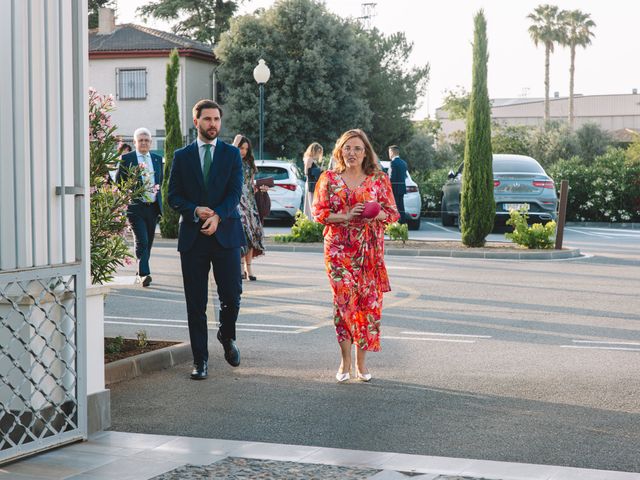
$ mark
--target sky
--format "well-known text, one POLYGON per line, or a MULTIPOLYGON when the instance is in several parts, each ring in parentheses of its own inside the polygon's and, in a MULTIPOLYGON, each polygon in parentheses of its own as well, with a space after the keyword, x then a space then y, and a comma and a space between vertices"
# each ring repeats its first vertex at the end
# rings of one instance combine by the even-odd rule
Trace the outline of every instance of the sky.
MULTIPOLYGON (((455 90, 458 85, 470 90, 473 29, 473 16, 480 8, 484 10, 488 27, 487 32, 489 53, 488 78, 489 94, 491 98, 544 97, 544 47, 533 45, 528 32, 530 21, 525 17, 542 3, 552 3, 562 9, 577 9, 590 14, 596 25, 591 46, 577 51, 576 60, 575 93, 586 95, 631 93, 633 88, 640 88, 639 42, 634 34, 640 14, 640 1, 632 0, 452 0, 441 1, 421 0, 367 0, 376 4, 371 24, 386 34, 402 31, 415 46, 409 62, 413 65, 430 64, 430 78, 427 93, 422 97, 414 118, 419 119, 434 115, 435 109, 441 105, 447 90, 455 90)), ((566 96, 569 91, 569 50, 558 46, 550 59, 550 92, 566 96)), ((325 0, 327 8, 341 17, 362 17, 362 2, 358 0, 325 0)), ((149 0, 118 0, 118 23, 143 23, 134 10, 145 3, 149 0)), ((269 8, 275 0, 246 0, 239 13, 250 13, 259 8, 269 8)), ((146 25, 163 30, 169 30, 168 24, 150 20, 146 25)))

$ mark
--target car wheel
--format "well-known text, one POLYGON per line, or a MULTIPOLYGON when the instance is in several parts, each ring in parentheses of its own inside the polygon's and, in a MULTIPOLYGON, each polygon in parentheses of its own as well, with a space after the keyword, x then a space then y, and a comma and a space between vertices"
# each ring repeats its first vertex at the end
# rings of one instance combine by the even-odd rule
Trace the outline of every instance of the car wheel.
POLYGON ((445 226, 454 226, 455 224, 455 216, 448 213, 447 209, 448 210, 446 202, 444 196, 443 196, 441 200, 441 215, 442 225, 445 226))
POLYGON ((421 220, 420 216, 416 219, 409 219, 407 223, 408 225, 408 229, 411 230, 420 230, 421 220))

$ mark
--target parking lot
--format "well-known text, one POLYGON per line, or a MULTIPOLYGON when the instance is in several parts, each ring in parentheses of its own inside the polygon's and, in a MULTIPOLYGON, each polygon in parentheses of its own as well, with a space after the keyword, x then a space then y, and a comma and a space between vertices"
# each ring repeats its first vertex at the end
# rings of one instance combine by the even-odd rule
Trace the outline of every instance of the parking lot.
MULTIPOLYGON (((591 229, 568 234, 567 243, 594 255, 582 259, 559 261, 519 261, 401 257, 387 257, 393 291, 384 300, 382 352, 370 356, 373 383, 336 385, 333 376, 338 364, 338 351, 331 322, 331 298, 320 253, 269 252, 254 265, 258 281, 245 283, 238 338, 243 357, 242 367, 232 370, 224 361, 218 344, 211 343, 210 379, 205 382, 188 381, 189 364, 112 387, 113 429, 119 430, 427 454, 632 471, 639 471, 640 429, 640 300, 640 250, 637 231, 603 231, 591 229)), ((151 336, 187 340, 186 318, 177 253, 171 242, 159 242, 152 257, 153 288, 117 287, 106 301, 106 334, 131 334, 144 327, 151 336)), ((424 235, 456 235, 424 223, 424 235)))

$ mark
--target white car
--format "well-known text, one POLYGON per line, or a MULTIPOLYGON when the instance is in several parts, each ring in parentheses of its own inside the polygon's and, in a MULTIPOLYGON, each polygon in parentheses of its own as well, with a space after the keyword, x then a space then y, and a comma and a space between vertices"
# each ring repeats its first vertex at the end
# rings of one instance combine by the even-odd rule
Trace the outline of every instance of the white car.
MULTIPOLYGON (((421 219, 420 215, 421 211, 421 196, 416 183, 412 179, 408 171, 405 184, 406 182, 406 192, 404 196, 404 204, 407 217, 407 222, 409 230, 420 230, 421 219)), ((390 161, 379 161, 384 172, 388 173, 390 165, 390 161)))
POLYGON ((303 205, 305 188, 305 183, 302 175, 298 167, 294 164, 286 161, 276 160, 256 160, 256 166, 258 170, 255 176, 255 180, 272 176, 274 180, 274 186, 270 188, 268 192, 271 203, 271 209, 267 219, 282 219, 293 222, 298 211, 303 209, 303 205))

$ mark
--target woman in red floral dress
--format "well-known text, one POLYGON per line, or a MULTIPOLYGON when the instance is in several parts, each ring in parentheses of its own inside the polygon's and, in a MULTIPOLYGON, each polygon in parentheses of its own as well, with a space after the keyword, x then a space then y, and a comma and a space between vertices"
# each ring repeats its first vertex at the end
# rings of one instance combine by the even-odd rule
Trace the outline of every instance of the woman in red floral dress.
POLYGON ((372 378, 365 364, 366 352, 380 350, 380 327, 383 293, 390 291, 389 281, 384 262, 384 231, 387 224, 398 220, 399 216, 388 176, 380 170, 376 155, 365 133, 358 129, 346 131, 336 143, 333 153, 335 160, 334 170, 324 172, 319 179, 314 192, 313 213, 315 220, 325 225, 324 234, 325 263, 334 299, 334 321, 342 359, 336 378, 340 383, 350 379, 351 365, 351 345, 355 343, 356 351, 355 375, 357 379, 368 381, 372 378), (366 202, 378 202, 381 211, 373 218, 368 219, 361 216, 366 202))

